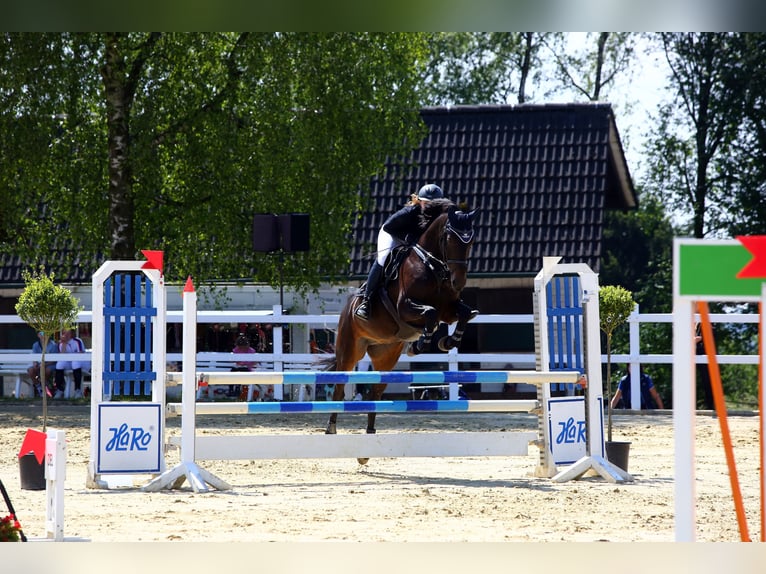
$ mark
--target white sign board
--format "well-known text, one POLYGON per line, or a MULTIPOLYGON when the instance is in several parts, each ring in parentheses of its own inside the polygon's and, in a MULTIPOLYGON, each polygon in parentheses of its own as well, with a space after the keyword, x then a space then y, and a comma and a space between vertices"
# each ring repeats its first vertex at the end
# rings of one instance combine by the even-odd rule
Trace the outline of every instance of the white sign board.
POLYGON ((137 403, 101 403, 98 407, 97 437, 98 441, 97 472, 125 474, 142 473, 162 473, 163 437, 163 420, 162 405, 158 403, 135 402, 137 403))
POLYGON ((587 454, 587 440, 585 410, 585 397, 562 397, 549 399, 548 418, 551 454, 556 465, 565 465, 574 463, 587 454))

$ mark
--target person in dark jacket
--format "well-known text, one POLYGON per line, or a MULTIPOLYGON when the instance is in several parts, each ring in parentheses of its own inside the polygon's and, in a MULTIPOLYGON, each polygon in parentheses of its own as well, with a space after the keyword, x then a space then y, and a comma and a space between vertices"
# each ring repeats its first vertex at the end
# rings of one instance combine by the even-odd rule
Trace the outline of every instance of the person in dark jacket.
POLYGON ((434 184, 427 184, 420 188, 417 194, 413 194, 405 206, 390 216, 384 223, 378 234, 377 243, 377 256, 370 269, 366 283, 362 287, 359 293, 363 300, 355 312, 358 317, 365 320, 369 318, 370 297, 378 288, 382 278, 385 261, 391 251, 399 245, 416 243, 422 231, 420 221, 423 203, 435 199, 442 199, 444 195, 440 187, 434 184))
MULTIPOLYGON (((663 402, 655 386, 651 377, 644 370, 642 365, 640 368, 640 395, 641 409, 654 409, 652 408, 664 409, 663 402)), ((631 409, 631 378, 629 366, 626 366, 626 374, 621 379, 617 390, 611 401, 612 408, 618 408, 631 409)))

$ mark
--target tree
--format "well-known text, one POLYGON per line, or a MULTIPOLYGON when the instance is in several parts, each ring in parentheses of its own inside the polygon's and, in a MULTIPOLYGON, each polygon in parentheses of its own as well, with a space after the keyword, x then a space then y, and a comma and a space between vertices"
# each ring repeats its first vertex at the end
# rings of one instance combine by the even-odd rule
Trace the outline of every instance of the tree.
MULTIPOLYGON (((651 159, 646 185, 652 195, 663 201, 677 222, 678 235, 691 235, 698 238, 760 233, 766 229, 766 213, 764 209, 766 168, 765 155, 766 133, 763 112, 763 90, 766 85, 761 65, 766 52, 763 35, 726 33, 666 33, 658 35, 659 43, 671 70, 669 80, 674 98, 660 109, 657 128, 650 141, 647 153, 651 159)), ((758 338, 753 326, 719 325, 716 330, 729 347, 729 352, 746 353, 758 338)), ((737 393, 739 400, 753 394, 751 380, 741 376, 744 369, 734 366, 721 371, 726 394, 737 393)), ((728 306, 716 304, 718 312, 725 312, 728 306)), ((669 333, 666 348, 659 352, 669 352, 669 333)))
MULTIPOLYGON (((603 239, 603 248, 599 276, 600 283, 607 285, 621 285, 631 292, 642 313, 666 313, 672 311, 672 243, 676 233, 660 199, 645 190, 639 189, 639 205, 637 210, 628 213, 618 212, 606 212, 605 217, 603 239)), ((653 323, 641 325, 640 334, 642 353, 671 353, 672 331, 670 324, 653 323)), ((651 365, 652 376, 663 399, 669 404, 671 396, 671 368, 667 365, 651 365)), ((627 352, 629 347, 629 333, 625 330, 617 330, 611 342, 612 350, 616 352, 627 352)))
POLYGON ((166 276, 171 280, 193 275, 200 281, 216 278, 253 280, 278 284, 278 258, 252 252, 252 214, 304 212, 311 214, 311 251, 285 259, 285 281, 297 287, 317 286, 321 279, 337 279, 347 268, 353 218, 366 204, 366 189, 371 178, 381 173, 387 158, 402 158, 418 145, 426 130, 419 116, 419 87, 426 46, 421 34, 194 33, 20 34, 3 33, 0 37, 0 129, 11 136, 0 143, 0 199, 8 208, 0 225, 0 250, 21 255, 29 263, 49 259, 52 248, 63 249, 69 263, 136 258, 141 248, 166 251, 166 276))
POLYGON ((664 33, 659 36, 671 71, 670 80, 674 94, 674 99, 661 108, 657 132, 649 152, 656 160, 651 177, 658 191, 677 215, 685 217, 692 235, 698 238, 722 233, 725 226, 724 199, 729 193, 720 176, 723 158, 728 156, 742 122, 747 81, 739 61, 741 53, 736 35, 728 33, 664 33))
POLYGON ((635 306, 631 292, 619 286, 606 285, 599 290, 599 307, 600 327, 606 336, 607 370, 606 382, 607 390, 606 398, 608 410, 608 441, 612 442, 612 407, 611 403, 612 395, 611 370, 611 344, 614 331, 620 326, 626 322, 635 306))
POLYGON ((41 364, 40 372, 42 385, 43 423, 43 433, 47 427, 47 406, 45 354, 49 339, 56 333, 71 327, 75 324, 77 316, 82 309, 77 300, 68 289, 54 284, 54 274, 47 275, 42 269, 36 272, 23 272, 26 285, 16 305, 16 311, 19 317, 28 324, 36 331, 43 333, 41 364))
POLYGON ((585 34, 582 45, 572 49, 572 37, 568 35, 554 35, 546 40, 546 46, 554 58, 556 74, 562 88, 590 101, 603 101, 608 90, 620 75, 629 73, 633 59, 637 34, 629 33, 598 32, 585 34))
POLYGON ((504 104, 514 101, 521 104, 535 98, 530 95, 531 87, 539 86, 542 79, 542 66, 541 53, 544 38, 550 34, 529 32, 521 33, 498 32, 492 33, 467 32, 449 33, 434 33, 429 36, 430 55, 425 75, 425 101, 430 105, 455 105, 504 104))
POLYGON ((740 54, 738 64, 746 81, 742 124, 728 153, 722 157, 720 174, 723 188, 727 191, 720 200, 726 228, 731 236, 762 234, 766 233, 766 75, 763 62, 766 57, 766 34, 760 33, 738 34, 735 38, 740 54))

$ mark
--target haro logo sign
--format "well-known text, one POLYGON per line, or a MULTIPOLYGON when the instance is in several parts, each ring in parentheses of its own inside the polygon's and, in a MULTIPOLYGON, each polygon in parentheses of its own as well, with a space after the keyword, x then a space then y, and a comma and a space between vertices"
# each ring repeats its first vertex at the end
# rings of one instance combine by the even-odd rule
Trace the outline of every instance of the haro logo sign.
POLYGON ((113 427, 108 429, 112 434, 105 447, 107 452, 118 451, 126 452, 135 451, 147 451, 153 439, 153 426, 147 429, 139 426, 133 426, 129 427, 128 423, 124 423, 117 427, 113 427))
POLYGON ((550 448, 553 461, 558 465, 572 464, 587 454, 587 439, 585 413, 585 401, 583 396, 577 397, 565 397, 548 399, 548 429, 550 440, 550 448))
POLYGON ((574 417, 570 417, 564 421, 558 421, 559 432, 555 439, 556 444, 569 444, 586 443, 586 423, 585 418, 576 421, 574 417))
POLYGON ((98 449, 97 472, 121 474, 157 473, 162 471, 163 428, 162 423, 162 406, 158 403, 105 403, 99 405, 98 418, 98 449))

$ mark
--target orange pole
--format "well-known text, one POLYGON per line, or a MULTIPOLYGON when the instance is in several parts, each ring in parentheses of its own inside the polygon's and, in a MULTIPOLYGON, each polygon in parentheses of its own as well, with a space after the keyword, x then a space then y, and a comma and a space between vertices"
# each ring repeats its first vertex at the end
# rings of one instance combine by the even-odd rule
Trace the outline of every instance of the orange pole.
POLYGON ((730 479, 736 514, 740 532, 741 541, 747 542, 751 541, 749 536, 747 522, 741 494, 731 440, 719 366, 717 362, 715 343, 713 338, 712 327, 709 316, 709 308, 707 302, 699 301, 697 305, 702 329, 702 335, 707 358, 715 409, 719 420, 730 479))

